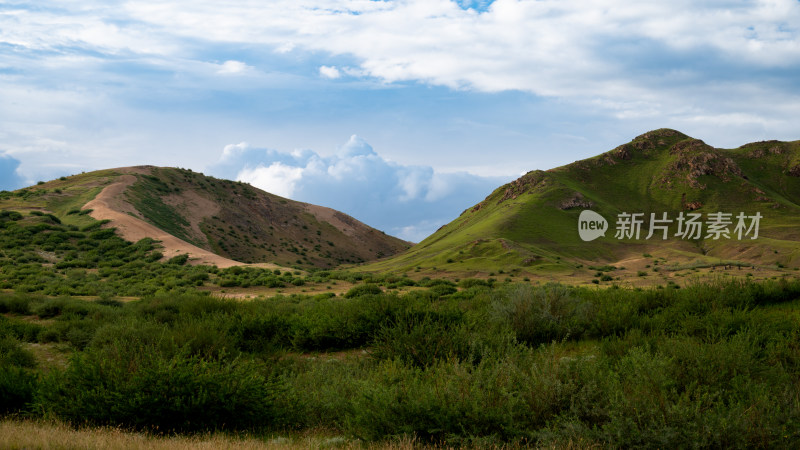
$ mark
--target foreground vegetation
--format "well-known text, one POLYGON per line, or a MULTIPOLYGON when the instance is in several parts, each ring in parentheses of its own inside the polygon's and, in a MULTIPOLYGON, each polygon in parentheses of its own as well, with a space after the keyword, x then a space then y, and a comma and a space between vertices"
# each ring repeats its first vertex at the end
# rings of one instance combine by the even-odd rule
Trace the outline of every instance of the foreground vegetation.
MULTIPOLYGON (((800 447, 800 281, 787 279, 759 282, 721 278, 640 289, 618 288, 611 276, 591 288, 537 283, 501 272, 504 280, 465 278, 457 281, 347 272, 237 267, 226 269, 189 265, 185 255, 165 260, 152 239, 130 244, 77 209, 70 209, 61 217, 41 212, 0 211, 0 413, 3 435, 30 427, 49 430, 53 441, 76 426, 104 436, 125 431, 121 446, 142 445, 339 445, 469 445, 643 447, 800 447), (278 296, 240 301, 215 297, 209 290, 271 288, 278 296), (326 292, 285 294, 277 290, 336 285, 326 292)), ((36 446, 35 441, 0 441, 0 446, 36 446)), ((600 278, 615 268, 592 267, 600 278)))
POLYGON ((463 280, 459 289, 446 281, 401 295, 381 292, 375 284, 362 284, 343 296, 288 296, 239 302, 196 293, 156 295, 125 303, 107 299, 93 301, 9 293, 0 295, 0 403, 3 415, 55 419, 77 425, 105 425, 159 433, 224 431, 273 436, 325 428, 347 439, 374 442, 413 437, 424 443, 491 445, 501 443, 555 445, 578 442, 606 446, 796 447, 800 442, 800 346, 797 311, 800 281, 755 282, 733 281, 699 283, 688 287, 644 290, 572 288, 560 285, 503 284, 492 287, 480 280, 463 280), (64 358, 40 358, 44 348, 64 358))

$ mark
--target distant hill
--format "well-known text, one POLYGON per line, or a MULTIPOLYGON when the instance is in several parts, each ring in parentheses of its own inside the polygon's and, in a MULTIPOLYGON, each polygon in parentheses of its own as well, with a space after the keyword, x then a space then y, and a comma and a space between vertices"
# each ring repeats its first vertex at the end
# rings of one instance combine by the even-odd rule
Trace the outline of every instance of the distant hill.
POLYGON ((170 257, 180 253, 188 253, 194 262, 218 265, 222 267, 243 263, 274 263, 285 266, 331 268, 341 264, 358 263, 396 254, 408 248, 410 244, 370 227, 343 213, 324 207, 294 201, 268 193, 244 183, 218 179, 184 169, 140 166, 92 172, 61 178, 16 191, 0 193, 0 208, 20 211, 35 210, 54 215, 69 224, 84 225, 94 219, 108 221, 124 238, 135 241, 148 236, 162 242, 165 256, 170 257))
POLYGON ((800 265, 800 141, 790 142, 767 141, 748 144, 735 149, 717 149, 675 130, 659 129, 639 136, 630 142, 598 156, 546 171, 536 170, 498 188, 482 201, 408 251, 391 259, 368 265, 365 269, 396 271, 430 270, 460 272, 500 271, 517 270, 521 273, 577 275, 588 266, 611 264, 650 268, 650 264, 669 264, 687 267, 727 263, 782 267, 800 265), (709 214, 730 214, 729 234, 734 231, 739 213, 745 213, 744 223, 750 226, 756 213, 760 214, 758 239, 751 239, 754 229, 741 241, 734 232, 730 239, 708 236, 709 214), (609 229, 605 235, 590 241, 581 240, 578 230, 579 215, 585 210, 595 211, 607 220, 609 229), (639 239, 614 236, 621 213, 641 213, 644 221, 639 239), (678 236, 678 216, 699 213, 704 226, 700 239, 678 236), (651 212, 660 220, 667 214, 668 240, 657 227, 654 236, 647 240, 651 212))

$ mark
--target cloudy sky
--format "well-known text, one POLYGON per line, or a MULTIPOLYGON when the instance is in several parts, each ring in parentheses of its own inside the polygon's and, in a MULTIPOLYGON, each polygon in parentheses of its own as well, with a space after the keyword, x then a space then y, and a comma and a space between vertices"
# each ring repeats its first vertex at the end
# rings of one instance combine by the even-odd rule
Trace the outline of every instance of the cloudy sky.
POLYGON ((12 189, 76 172, 139 164, 185 167, 212 175, 243 180, 280 195, 338 208, 388 233, 417 241, 486 196, 493 188, 529 170, 551 168, 606 151, 652 128, 673 127, 721 148, 764 139, 800 140, 800 0, 725 1, 517 0, 272 0, 34 1, 0 0, 0 189, 12 189))

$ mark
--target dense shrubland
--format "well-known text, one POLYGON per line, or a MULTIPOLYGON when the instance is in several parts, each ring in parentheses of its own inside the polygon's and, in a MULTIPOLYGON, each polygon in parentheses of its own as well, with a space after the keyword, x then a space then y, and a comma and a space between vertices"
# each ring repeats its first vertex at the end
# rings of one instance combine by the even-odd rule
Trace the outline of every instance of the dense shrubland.
POLYGON ((0 211, 0 289, 10 289, 20 293, 35 293, 53 296, 131 296, 138 297, 168 292, 179 294, 196 291, 201 286, 242 287, 258 286, 273 287, 302 286, 305 282, 299 271, 288 269, 271 271, 263 269, 235 267, 224 269, 213 267, 187 265, 188 255, 178 255, 166 260, 158 250, 158 244, 149 238, 131 244, 116 236, 113 229, 101 228, 104 223, 99 220, 81 228, 62 224, 55 216, 35 213, 25 217, 14 211, 0 211))
POLYGON ((163 294, 125 303, 108 300, 90 301, 9 293, 0 296, 1 396, 4 414, 53 417, 76 424, 106 424, 157 431, 251 430, 264 432, 324 428, 372 441, 411 433, 424 441, 474 444, 583 442, 615 446, 788 446, 800 443, 800 339, 796 309, 800 282, 725 282, 653 290, 585 289, 553 285, 510 284, 472 287, 441 295, 434 286, 401 295, 362 291, 349 296, 283 296, 239 302, 197 294, 163 294), (58 343, 71 354, 65 367, 41 365, 26 348, 31 343, 58 343))

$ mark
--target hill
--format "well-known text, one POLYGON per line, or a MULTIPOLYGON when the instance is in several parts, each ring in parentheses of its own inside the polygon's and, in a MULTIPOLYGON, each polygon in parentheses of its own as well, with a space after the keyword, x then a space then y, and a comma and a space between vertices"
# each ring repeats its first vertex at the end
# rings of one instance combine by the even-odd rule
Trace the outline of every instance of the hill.
POLYGON ((165 257, 187 253, 193 262, 226 267, 243 263, 278 264, 285 266, 330 268, 345 263, 358 263, 395 254, 408 248, 410 244, 374 229, 341 212, 319 206, 293 201, 260 190, 244 183, 218 179, 183 169, 140 166, 85 173, 41 183, 28 188, 0 194, 0 209, 39 212, 53 215, 68 224, 86 227, 93 219, 106 221, 126 239, 135 242, 143 238, 153 238, 161 243, 165 257))
POLYGON ((411 271, 461 273, 471 275, 490 272, 569 277, 594 276, 597 267, 624 267, 643 277, 654 274, 650 271, 658 265, 676 270, 691 270, 716 266, 779 269, 800 264, 800 143, 771 141, 748 144, 735 149, 717 149, 675 130, 661 129, 642 134, 630 142, 598 156, 546 171, 536 170, 498 188, 482 201, 405 253, 367 266, 367 270, 404 272, 411 271), (608 221, 605 236, 585 242, 578 232, 579 215, 585 210, 595 211, 608 221), (624 213, 641 215, 641 235, 617 236, 624 213), (699 238, 693 234, 677 236, 680 217, 687 218, 698 213, 702 228, 699 238), (715 213, 732 222, 727 225, 728 237, 708 235, 715 213), (753 239, 755 227, 741 237, 735 232, 740 212, 747 227, 758 221, 758 237, 753 239), (654 235, 647 239, 651 222, 651 213, 655 214, 654 235), (667 225, 667 240, 658 226, 667 225), (658 222, 665 215, 670 222, 658 222))

